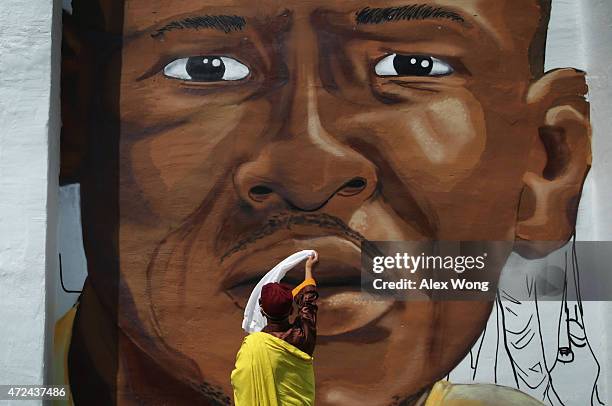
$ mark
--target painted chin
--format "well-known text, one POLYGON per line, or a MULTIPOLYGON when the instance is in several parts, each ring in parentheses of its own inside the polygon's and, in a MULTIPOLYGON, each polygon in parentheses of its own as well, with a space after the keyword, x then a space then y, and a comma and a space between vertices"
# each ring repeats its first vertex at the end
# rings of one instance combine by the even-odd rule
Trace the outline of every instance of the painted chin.
MULTIPOLYGON (((362 292, 360 286, 361 250, 353 243, 337 236, 327 236, 311 238, 292 238, 260 249, 242 258, 227 272, 228 277, 224 284, 227 292, 234 300, 235 305, 243 310, 253 288, 263 275, 277 263, 292 253, 305 249, 315 249, 319 254, 319 262, 314 269, 314 276, 316 280, 320 297, 318 302, 319 308, 317 326, 317 336, 324 340, 336 337, 346 339, 352 334, 363 335, 363 329, 373 328, 393 307, 394 301, 376 301, 362 292)), ((302 266, 298 266, 296 270, 291 270, 282 281, 294 286, 300 283, 303 278, 302 266)))

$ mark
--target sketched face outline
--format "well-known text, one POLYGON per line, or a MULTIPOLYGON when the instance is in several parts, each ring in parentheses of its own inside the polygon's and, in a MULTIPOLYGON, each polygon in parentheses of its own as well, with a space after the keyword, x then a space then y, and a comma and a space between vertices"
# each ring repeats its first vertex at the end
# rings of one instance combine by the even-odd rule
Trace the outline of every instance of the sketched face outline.
MULTIPOLYGON (((119 105, 121 129, 119 149, 119 240, 121 283, 119 302, 119 326, 153 358, 164 358, 164 369, 186 382, 204 382, 230 394, 228 377, 242 334, 240 327, 244 297, 258 276, 296 249, 315 248, 322 254, 319 272, 322 294, 316 387, 322 405, 354 402, 367 396, 369 404, 383 404, 414 395, 444 375, 462 358, 485 325, 492 303, 401 303, 378 305, 360 302, 351 287, 359 264, 359 244, 368 240, 515 240, 518 221, 531 212, 532 198, 521 213, 525 173, 542 167, 543 148, 535 142, 544 123, 539 111, 551 106, 530 105, 526 98, 542 67, 534 67, 533 42, 539 28, 540 10, 536 1, 473 1, 408 4, 404 2, 284 2, 264 1, 256 9, 247 2, 215 2, 126 0, 119 105)), ((90 268, 93 287, 104 276, 90 268)))

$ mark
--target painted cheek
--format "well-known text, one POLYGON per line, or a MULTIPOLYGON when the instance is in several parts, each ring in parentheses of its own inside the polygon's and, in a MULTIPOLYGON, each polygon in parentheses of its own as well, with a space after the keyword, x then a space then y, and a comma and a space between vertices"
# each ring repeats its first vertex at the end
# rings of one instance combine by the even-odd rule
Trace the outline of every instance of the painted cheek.
POLYGON ((129 159, 133 185, 140 190, 143 199, 150 208, 166 219, 183 217, 188 215, 200 204, 212 187, 227 170, 235 159, 233 155, 232 140, 236 141, 237 135, 245 131, 242 118, 246 111, 245 107, 218 109, 192 116, 185 124, 160 134, 139 140, 126 149, 129 159))
POLYGON ((486 143, 486 133, 483 112, 478 103, 473 99, 446 98, 432 101, 426 106, 408 110, 397 117, 395 134, 405 134, 399 137, 390 137, 390 147, 391 161, 396 163, 397 170, 401 177, 406 179, 415 178, 428 179, 436 182, 423 182, 421 187, 447 190, 457 183, 466 178, 478 164, 486 143))
MULTIPOLYGON (((426 113, 424 118, 428 127, 433 130, 427 136, 434 148, 427 148, 427 137, 422 149, 430 162, 437 165, 444 163, 454 164, 463 163, 472 166, 480 155, 484 146, 484 121, 480 109, 473 109, 466 103, 458 99, 447 99, 432 103, 426 113), (472 153, 466 154, 469 150, 472 153), (465 162, 467 157, 469 161, 465 162)), ((423 141, 419 133, 415 132, 417 142, 423 141)))
POLYGON ((204 94, 198 97, 185 92, 181 87, 180 82, 157 77, 141 82, 129 83, 122 88, 121 107, 121 121, 137 127, 146 127, 166 124, 183 120, 203 109, 213 109, 218 107, 214 103, 219 100, 204 94))

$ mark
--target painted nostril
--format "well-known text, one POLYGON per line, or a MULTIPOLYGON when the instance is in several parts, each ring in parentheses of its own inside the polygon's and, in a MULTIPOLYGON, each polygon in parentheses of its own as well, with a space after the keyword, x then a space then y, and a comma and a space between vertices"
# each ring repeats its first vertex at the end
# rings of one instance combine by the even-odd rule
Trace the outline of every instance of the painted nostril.
POLYGON ((359 193, 365 189, 367 185, 367 181, 363 178, 354 178, 345 184, 337 193, 343 196, 351 196, 355 195, 359 193))
POLYGON ((249 191, 249 197, 253 200, 258 201, 262 201, 269 197, 273 192, 273 190, 268 187, 260 185, 259 185, 252 187, 249 191))

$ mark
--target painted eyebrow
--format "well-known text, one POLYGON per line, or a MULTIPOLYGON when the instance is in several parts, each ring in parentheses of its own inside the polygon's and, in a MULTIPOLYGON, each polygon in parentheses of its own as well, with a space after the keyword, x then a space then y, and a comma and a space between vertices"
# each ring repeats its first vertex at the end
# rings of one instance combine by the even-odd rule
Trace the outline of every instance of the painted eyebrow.
POLYGON ((378 8, 372 8, 366 7, 356 13, 356 20, 357 24, 379 24, 388 22, 433 19, 446 19, 463 24, 466 20, 459 14, 449 9, 423 4, 415 4, 398 7, 378 8))
POLYGON ((194 30, 205 29, 214 29, 228 33, 232 31, 239 31, 243 29, 246 24, 245 18, 237 15, 203 15, 199 16, 190 17, 171 22, 160 28, 150 35, 153 38, 158 38, 170 31, 188 29, 194 30))

